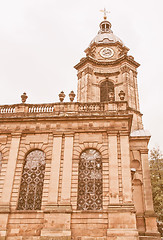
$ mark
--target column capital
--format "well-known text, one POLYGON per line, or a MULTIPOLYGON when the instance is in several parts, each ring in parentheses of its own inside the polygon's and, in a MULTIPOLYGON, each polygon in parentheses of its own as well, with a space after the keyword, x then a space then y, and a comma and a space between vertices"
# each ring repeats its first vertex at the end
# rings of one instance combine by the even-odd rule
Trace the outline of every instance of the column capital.
POLYGON ((23 133, 17 132, 19 133, 11 133, 12 138, 20 138, 22 134, 23 133))
POLYGON ((140 153, 143 154, 148 154, 149 150, 150 149, 140 149, 140 153))
POLYGON ((57 132, 59 133, 55 132, 53 133, 53 137, 63 137, 63 132, 57 132))
POLYGON ((110 130, 112 131, 108 130, 107 133, 108 136, 116 136, 120 133, 119 132, 115 130, 110 130))
POLYGON ((119 131, 119 135, 122 136, 128 136, 129 137, 130 136, 130 132, 128 131, 119 131))
POLYGON ((64 132, 65 137, 73 137, 74 136, 74 132, 64 132))

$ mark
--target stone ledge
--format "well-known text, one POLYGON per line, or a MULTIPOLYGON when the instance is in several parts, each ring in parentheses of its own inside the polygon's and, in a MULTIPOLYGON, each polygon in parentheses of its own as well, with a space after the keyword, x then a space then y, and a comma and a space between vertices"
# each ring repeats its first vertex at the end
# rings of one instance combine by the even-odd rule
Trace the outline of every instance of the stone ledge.
POLYGON ((44 239, 51 239, 49 240, 58 239, 63 239, 68 240, 66 239, 71 239, 71 230, 65 230, 57 229, 59 230, 55 229, 56 230, 43 229, 41 232, 40 240, 41 238, 41 240, 44 239))
POLYGON ((128 203, 130 204, 110 204, 108 207, 108 213, 121 212, 130 212, 135 213, 135 208, 133 204, 131 203, 132 204, 128 203))
POLYGON ((118 238, 119 239, 127 239, 138 240, 138 231, 135 229, 129 229, 131 230, 127 229, 129 230, 125 229, 116 228, 114 229, 107 229, 107 238, 110 239, 114 237, 116 239, 117 236, 118 238))
POLYGON ((161 240, 160 236, 139 236, 139 240, 161 240))
POLYGON ((71 240, 71 236, 63 236, 53 237, 47 236, 49 237, 42 237, 44 236, 40 237, 40 240, 71 240))
POLYGON ((49 204, 45 206, 44 213, 53 213, 51 212, 56 213, 70 213, 72 212, 72 208, 71 205, 61 205, 49 204))
POLYGON ((86 236, 82 237, 78 237, 78 240, 106 240, 106 237, 89 237, 86 236))

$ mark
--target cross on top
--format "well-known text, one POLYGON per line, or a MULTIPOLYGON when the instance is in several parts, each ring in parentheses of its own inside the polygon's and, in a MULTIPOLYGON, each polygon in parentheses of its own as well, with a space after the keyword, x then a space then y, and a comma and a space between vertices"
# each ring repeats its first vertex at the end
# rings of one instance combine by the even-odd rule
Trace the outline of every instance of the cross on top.
POLYGON ((104 20, 108 19, 107 18, 107 13, 111 13, 107 11, 105 7, 104 10, 99 10, 104 13, 104 20))

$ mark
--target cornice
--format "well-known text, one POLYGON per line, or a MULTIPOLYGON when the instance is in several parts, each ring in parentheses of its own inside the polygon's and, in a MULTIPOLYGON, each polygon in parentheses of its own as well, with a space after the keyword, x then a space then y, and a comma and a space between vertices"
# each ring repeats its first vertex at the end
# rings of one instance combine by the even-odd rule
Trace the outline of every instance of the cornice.
POLYGON ((141 65, 134 60, 134 59, 129 56, 125 55, 123 55, 123 56, 115 60, 109 61, 99 61, 89 56, 87 56, 84 58, 82 58, 80 62, 73 67, 77 70, 81 67, 88 62, 94 64, 94 65, 109 66, 114 66, 125 61, 126 61, 131 64, 135 66, 136 68, 140 66, 141 65))
MULTIPOLYGON (((84 119, 105 119, 119 119, 124 118, 124 119, 129 116, 133 116, 131 115, 133 114, 127 113, 127 111, 120 110, 116 112, 108 112, 110 113, 104 112, 100 112, 100 114, 96 112, 94 112, 90 114, 90 112, 79 112, 82 114, 77 113, 74 115, 68 114, 70 115, 56 115, 46 116, 48 115, 42 116, 37 116, 33 117, 29 115, 27 116, 20 116, 14 117, 10 116, 7 118, 0 118, 0 123, 18 122, 22 123, 31 122, 38 123, 36 122, 45 121, 58 121, 58 120, 62 121, 66 121, 70 120, 71 121, 73 120, 78 121, 84 119)), ((6 130, 0 133, 1 134, 4 132, 6 133, 8 131, 6 130)))
POLYGON ((95 42, 93 43, 89 46, 84 51, 86 54, 89 50, 89 49, 97 47, 105 47, 106 46, 107 48, 109 44, 109 47, 118 47, 124 51, 127 51, 127 53, 130 49, 122 44, 123 43, 118 42, 112 43, 107 44, 109 43, 103 43, 105 42, 97 43, 95 42))
POLYGON ((139 115, 139 116, 143 116, 143 114, 139 111, 133 108, 129 107, 127 107, 127 110, 135 113, 139 115))
MULTIPOLYGON (((149 136, 130 136, 130 141, 137 141, 138 139, 139 143, 141 141, 146 141, 148 143, 151 137, 149 136)), ((140 149, 139 148, 139 150, 140 150, 140 149)), ((143 150, 142 149, 142 151, 143 151, 143 150)))

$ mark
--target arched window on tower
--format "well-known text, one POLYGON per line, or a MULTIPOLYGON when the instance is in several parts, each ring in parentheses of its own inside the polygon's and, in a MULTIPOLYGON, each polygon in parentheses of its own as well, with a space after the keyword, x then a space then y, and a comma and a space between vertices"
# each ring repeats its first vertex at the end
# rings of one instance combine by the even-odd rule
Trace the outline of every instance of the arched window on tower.
POLYGON ((80 157, 79 165, 78 186, 78 192, 77 209, 80 210, 98 210, 102 209, 102 191, 103 187, 102 180, 102 164, 101 155, 97 150, 93 149, 85 149, 87 150, 83 151, 80 157))
POLYGON ((115 100, 114 93, 114 85, 111 81, 105 80, 107 81, 102 82, 100 86, 100 102, 104 102, 113 101, 115 100))
POLYGON ((20 191, 17 210, 39 210, 41 209, 42 197, 43 187, 45 168, 45 154, 43 151, 39 150, 32 150, 26 157, 21 180, 20 191))

